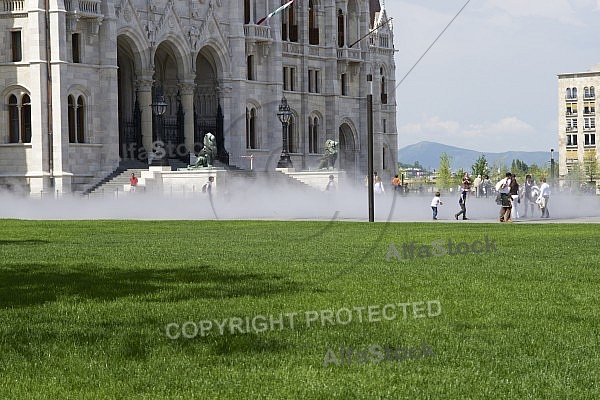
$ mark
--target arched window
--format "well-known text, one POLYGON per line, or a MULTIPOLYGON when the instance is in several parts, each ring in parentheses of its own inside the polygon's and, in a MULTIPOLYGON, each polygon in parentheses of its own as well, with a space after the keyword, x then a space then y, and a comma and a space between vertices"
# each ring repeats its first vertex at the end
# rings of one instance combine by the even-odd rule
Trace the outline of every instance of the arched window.
POLYGON ((257 111, 255 107, 251 107, 246 109, 246 149, 258 149, 257 132, 257 111))
POLYGON ((338 33, 338 47, 344 47, 345 41, 345 18, 342 10, 340 9, 339 8, 337 17, 338 33))
POLYGON ((577 88, 572 88, 572 98, 575 99, 577 98, 577 88))
POLYGON ((595 98, 595 89, 592 85, 590 88, 590 97, 595 98))
POLYGON ((319 25, 318 25, 316 9, 314 0, 309 0, 308 11, 308 17, 309 39, 309 45, 319 45, 320 41, 319 40, 319 25))
POLYGON ((566 97, 567 99, 571 99, 571 90, 572 89, 568 88, 566 90, 566 97))
POLYGON ((319 117, 309 117, 309 130, 308 128, 309 136, 309 153, 314 153, 312 154, 318 153, 319 131, 319 117))
POLYGON ((74 98, 71 94, 68 97, 68 123, 69 143, 76 143, 77 138, 76 127, 76 110, 74 98))
MULTIPOLYGON (((283 11, 282 16, 282 41, 298 42, 298 27, 296 7, 295 3, 292 3, 287 9, 283 11)), ((289 0, 282 0, 281 5, 286 4, 289 0)))
POLYGON ((21 141, 24 143, 31 143, 31 135, 32 137, 31 128, 31 101, 29 95, 24 94, 22 98, 21 109, 21 141))
POLYGON ((296 124, 295 117, 292 115, 290 118, 287 128, 287 132, 288 151, 290 153, 294 153, 298 152, 298 142, 296 133, 297 127, 296 129, 296 124))
POLYGON ((85 143, 85 112, 84 101, 83 96, 79 96, 77 103, 77 139, 78 143, 85 143))
POLYGON ((17 95, 13 94, 10 95, 8 100, 9 138, 9 143, 30 143, 32 135, 31 124, 31 100, 29 94, 23 94, 20 99, 20 104, 17 95))
POLYGON ((244 24, 249 24, 250 22, 250 0, 244 0, 244 24))
POLYGON ((589 93, 589 89, 586 85, 586 87, 584 87, 584 98, 589 98, 590 92, 589 93))
POLYGON ((19 113, 18 101, 16 95, 11 95, 9 98, 9 143, 19 143, 20 130, 19 113))
POLYGON ((388 104, 386 83, 384 74, 385 72, 383 68, 383 67, 380 68, 381 82, 380 94, 381 96, 381 104, 388 104))

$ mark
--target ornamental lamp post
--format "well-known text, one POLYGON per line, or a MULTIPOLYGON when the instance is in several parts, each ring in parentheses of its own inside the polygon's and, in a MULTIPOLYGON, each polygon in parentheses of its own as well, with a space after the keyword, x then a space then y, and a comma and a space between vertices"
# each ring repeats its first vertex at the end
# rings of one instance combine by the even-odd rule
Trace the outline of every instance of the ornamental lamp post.
MULTIPOLYGON (((157 156, 155 156, 149 152, 149 157, 152 157, 151 164, 161 166, 168 165, 165 149, 161 147, 164 146, 163 135, 163 117, 167 110, 168 105, 160 87, 157 87, 153 102, 150 106, 155 117, 156 127, 156 138, 158 143, 162 143, 157 156)), ((153 152, 153 149, 149 150, 153 152)))
POLYGON ((550 173, 551 177, 551 185, 554 186, 555 168, 554 154, 554 150, 552 147, 551 152, 550 169, 551 169, 550 173))
POLYGON ((279 119, 282 124, 282 150, 280 158, 277 165, 277 168, 293 168, 293 167, 288 151, 288 134, 289 124, 291 117, 292 113, 284 95, 279 106, 277 115, 279 119))

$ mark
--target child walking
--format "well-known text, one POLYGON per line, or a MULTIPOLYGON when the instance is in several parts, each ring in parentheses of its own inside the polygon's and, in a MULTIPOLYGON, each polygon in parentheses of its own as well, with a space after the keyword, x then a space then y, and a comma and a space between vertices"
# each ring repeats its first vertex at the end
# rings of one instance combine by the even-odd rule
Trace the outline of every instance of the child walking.
POLYGON ((466 202, 469 189, 469 184, 465 181, 463 185, 463 189, 461 192, 459 200, 459 204, 461 208, 459 212, 455 214, 455 219, 458 220, 460 215, 462 214, 462 219, 465 220, 469 220, 466 216, 466 202))
POLYGON ((443 205, 441 198, 440 199, 441 194, 438 190, 438 192, 436 192, 434 197, 431 202, 431 206, 433 214, 433 220, 437 220, 438 208, 439 205, 443 205))

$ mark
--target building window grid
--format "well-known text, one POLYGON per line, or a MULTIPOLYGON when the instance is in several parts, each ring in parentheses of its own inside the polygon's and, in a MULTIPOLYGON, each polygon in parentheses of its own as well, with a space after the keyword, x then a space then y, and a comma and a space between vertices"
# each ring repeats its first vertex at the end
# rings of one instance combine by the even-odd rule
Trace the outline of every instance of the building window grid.
POLYGON ((319 34, 320 36, 318 18, 317 14, 317 10, 313 0, 309 0, 308 11, 308 15, 309 45, 319 45, 320 41, 319 34))
POLYGON ((319 121, 318 117, 309 117, 309 153, 316 154, 318 153, 318 141, 319 121))
POLYGON ((575 118, 568 118, 566 121, 566 127, 567 131, 577 131, 577 119, 575 118))
POLYGON ((385 74, 383 67, 380 70, 381 79, 380 90, 381 104, 387 104, 388 102, 387 88, 385 74))
POLYGON ((342 48, 343 47, 345 46, 345 16, 342 10, 340 9, 339 8, 337 16, 338 38, 338 47, 342 48))
POLYGON ((9 143, 31 143, 32 132, 31 119, 31 100, 29 94, 23 94, 20 99, 20 104, 17 95, 13 94, 9 96, 8 107, 9 121, 9 143))
POLYGON ((288 152, 291 153, 297 153, 298 149, 298 144, 296 132, 296 125, 295 118, 292 114, 288 123, 287 128, 287 134, 288 152))
POLYGON ((252 55, 248 55, 247 58, 247 80, 255 80, 254 60, 254 56, 252 55))
POLYGON ((567 138, 567 146, 577 146, 578 142, 578 138, 577 134, 568 134, 566 138, 567 138))
POLYGON ((253 107, 247 108, 246 113, 246 149, 259 149, 258 143, 257 126, 257 110, 253 107))
MULTIPOLYGON (((291 6, 286 9, 282 14, 282 41, 298 42, 298 27, 297 8, 298 6, 295 1, 291 6)), ((285 0, 281 3, 284 4, 288 2, 285 0)))
POLYGON ((595 98, 595 89, 593 86, 589 87, 585 86, 587 87, 584 87, 584 99, 590 99, 595 98))
POLYGON ((85 143, 85 102, 83 96, 78 96, 76 101, 75 96, 69 95, 67 100, 68 110, 68 121, 69 143, 85 143))
POLYGON ((585 134, 584 137, 584 146, 595 146, 595 134, 591 133, 593 134, 585 134))
POLYGON ((593 117, 589 118, 584 118, 584 130, 594 130, 595 128, 595 118, 593 117))
POLYGON ((312 69, 308 69, 308 82, 309 88, 308 86, 309 93, 320 93, 320 75, 319 70, 312 69))
POLYGON ((594 115, 595 113, 595 102, 584 102, 584 115, 594 115))
POLYGON ((283 90, 290 91, 295 91, 295 86, 296 68, 294 67, 283 67, 283 90))
POLYGON ((72 55, 72 59, 73 63, 81 63, 81 47, 80 34, 78 33, 73 33, 71 37, 72 55))
POLYGON ((577 114, 577 103, 566 103, 566 115, 569 116, 576 116, 577 114))
POLYGON ((573 87, 575 88, 567 88, 566 91, 566 99, 568 99, 572 100, 577 99, 577 88, 573 87))
POLYGON ((18 62, 22 61, 22 40, 21 31, 19 30, 17 31, 11 31, 11 42, 12 58, 12 62, 18 62))

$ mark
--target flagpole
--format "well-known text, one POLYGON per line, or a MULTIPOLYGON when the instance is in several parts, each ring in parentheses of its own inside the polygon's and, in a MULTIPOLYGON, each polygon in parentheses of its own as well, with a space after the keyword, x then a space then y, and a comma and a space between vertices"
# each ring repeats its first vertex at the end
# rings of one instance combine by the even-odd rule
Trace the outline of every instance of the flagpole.
POLYGON ((393 19, 394 18, 388 18, 387 20, 383 22, 379 25, 371 30, 366 34, 356 41, 348 46, 350 48, 351 48, 365 38, 374 32, 378 30, 382 27, 387 23, 393 19))

